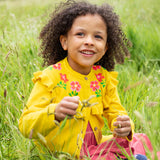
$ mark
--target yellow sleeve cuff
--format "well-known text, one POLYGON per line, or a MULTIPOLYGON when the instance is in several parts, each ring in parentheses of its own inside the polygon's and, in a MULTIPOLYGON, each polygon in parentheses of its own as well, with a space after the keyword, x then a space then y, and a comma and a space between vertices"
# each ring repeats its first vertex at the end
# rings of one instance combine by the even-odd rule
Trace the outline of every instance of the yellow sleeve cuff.
POLYGON ((54 115, 55 109, 57 104, 50 104, 49 103, 48 108, 47 114, 50 115, 54 115))
POLYGON ((131 122, 131 132, 130 133, 126 138, 129 142, 132 141, 134 133, 134 124, 132 120, 130 120, 131 122))

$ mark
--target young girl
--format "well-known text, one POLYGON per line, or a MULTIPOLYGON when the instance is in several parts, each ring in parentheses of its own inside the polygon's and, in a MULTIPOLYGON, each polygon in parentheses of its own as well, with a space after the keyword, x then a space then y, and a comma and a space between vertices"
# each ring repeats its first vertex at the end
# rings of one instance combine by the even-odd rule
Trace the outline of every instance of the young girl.
MULTIPOLYGON (((94 160, 99 158, 108 160, 120 158, 125 159, 135 153, 133 148, 131 148, 129 143, 133 138, 134 126, 126 111, 122 106, 119 99, 117 91, 117 72, 113 72, 115 62, 123 63, 125 55, 129 55, 128 49, 129 43, 124 34, 121 28, 118 16, 114 13, 112 7, 107 4, 100 6, 93 5, 87 2, 82 2, 68 1, 59 5, 54 11, 48 24, 44 26, 40 34, 42 54, 44 59, 44 64, 49 66, 43 71, 35 72, 33 80, 35 84, 26 106, 19 120, 19 126, 20 130, 25 137, 37 139, 42 135, 45 139, 43 142, 40 138, 41 143, 47 147, 51 152, 62 151, 70 153, 73 157, 80 158, 89 157, 94 160), (109 128, 113 134, 106 136, 101 135, 105 117, 107 120, 109 128)), ((145 157, 138 155, 142 158, 146 159, 145 157)))

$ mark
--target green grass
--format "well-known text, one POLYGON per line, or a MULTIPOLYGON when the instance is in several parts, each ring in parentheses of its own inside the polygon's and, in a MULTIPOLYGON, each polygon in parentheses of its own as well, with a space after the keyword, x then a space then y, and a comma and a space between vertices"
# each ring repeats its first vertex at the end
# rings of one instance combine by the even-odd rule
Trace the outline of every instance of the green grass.
MULTIPOLYGON (((31 81, 34 72, 43 69, 41 68, 42 60, 38 55, 39 47, 38 35, 41 28, 46 21, 49 14, 53 9, 55 4, 50 0, 44 1, 40 0, 30 1, 19 0, 6 1, 0 1, 0 59, 0 159, 47 159, 51 159, 51 155, 45 154, 41 154, 34 146, 32 141, 24 138, 19 131, 18 126, 18 120, 27 100, 33 85, 31 81)), ((160 4, 159 0, 136 0, 130 0, 126 1, 122 0, 108 0, 109 3, 113 5, 116 11, 124 24, 123 27, 127 35, 132 42, 134 46, 130 49, 131 53, 131 58, 126 60, 123 65, 117 65, 116 69, 119 73, 119 84, 118 88, 120 97, 123 105, 129 113, 130 117, 134 120, 136 132, 142 132, 147 134, 151 141, 154 149, 154 153, 156 158, 156 153, 160 148, 160 119, 159 121, 160 113, 160 53, 160 22, 159 18, 160 10, 159 11, 160 4), (139 117, 135 111, 139 111, 140 115, 139 117), (128 90, 125 89, 129 86, 128 90)), ((102 3, 106 0, 95 1, 97 0, 90 0, 91 2, 98 3, 102 3)))

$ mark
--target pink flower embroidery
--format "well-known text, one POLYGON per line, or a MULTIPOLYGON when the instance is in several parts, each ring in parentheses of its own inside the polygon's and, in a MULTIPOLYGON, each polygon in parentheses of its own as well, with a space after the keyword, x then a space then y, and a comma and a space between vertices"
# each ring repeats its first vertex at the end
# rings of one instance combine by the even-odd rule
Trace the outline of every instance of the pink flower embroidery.
POLYGON ((76 82, 72 81, 71 84, 71 88, 74 92, 75 89, 78 93, 79 92, 81 87, 78 81, 74 81, 76 82))
POLYGON ((61 63, 56 63, 58 64, 54 64, 53 67, 55 69, 61 70, 61 63))
POLYGON ((103 78, 104 80, 104 75, 103 77, 102 73, 97 73, 99 74, 95 74, 98 81, 101 82, 102 80, 103 78))
POLYGON ((95 65, 92 67, 94 71, 95 70, 102 68, 101 67, 100 65, 95 65))
POLYGON ((66 76, 66 74, 64 74, 60 73, 61 79, 62 80, 63 80, 65 84, 68 80, 66 76))
POLYGON ((93 91, 97 91, 95 90, 99 89, 99 85, 98 81, 92 81, 90 84, 90 89, 91 87, 93 91))

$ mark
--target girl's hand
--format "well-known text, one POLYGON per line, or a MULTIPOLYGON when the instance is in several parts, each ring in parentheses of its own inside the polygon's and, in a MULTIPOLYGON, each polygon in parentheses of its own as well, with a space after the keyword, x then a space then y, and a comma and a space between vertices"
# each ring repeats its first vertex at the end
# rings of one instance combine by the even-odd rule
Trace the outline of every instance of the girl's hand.
POLYGON ((113 123, 115 124, 112 124, 118 128, 115 128, 114 130, 114 135, 118 136, 119 137, 125 137, 129 135, 131 131, 131 124, 129 116, 125 115, 123 116, 119 116, 117 117, 117 121, 113 123))
POLYGON ((56 120, 61 121, 64 119, 65 119, 66 115, 68 115, 72 116, 76 114, 76 109, 78 108, 79 102, 79 97, 77 96, 73 96, 75 97, 64 97, 58 105, 56 106, 55 111, 55 118, 56 120))

